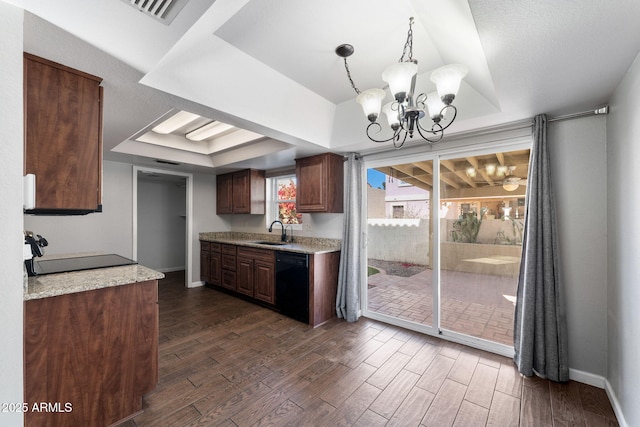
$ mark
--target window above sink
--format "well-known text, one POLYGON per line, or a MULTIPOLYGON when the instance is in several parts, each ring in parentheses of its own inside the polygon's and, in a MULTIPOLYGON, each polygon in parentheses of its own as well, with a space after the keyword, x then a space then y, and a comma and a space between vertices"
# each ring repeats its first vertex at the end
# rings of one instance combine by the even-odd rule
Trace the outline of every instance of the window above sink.
POLYGON ((296 211, 297 180, 295 174, 288 174, 267 178, 267 215, 265 216, 266 222, 265 224, 267 228, 275 220, 281 221, 285 226, 289 226, 295 230, 302 230, 302 214, 296 211))

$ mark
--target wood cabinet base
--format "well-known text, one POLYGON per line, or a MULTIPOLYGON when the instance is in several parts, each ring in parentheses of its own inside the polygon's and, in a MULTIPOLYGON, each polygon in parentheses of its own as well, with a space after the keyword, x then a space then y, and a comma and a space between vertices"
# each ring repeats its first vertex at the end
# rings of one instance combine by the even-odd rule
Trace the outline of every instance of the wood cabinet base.
POLYGON ((142 396, 155 388, 158 380, 158 327, 157 280, 149 281, 66 295, 26 301, 24 313, 25 320, 24 343, 25 401, 30 405, 25 417, 25 426, 106 426, 126 420, 142 410, 142 396), (31 410, 34 404, 47 406, 40 412, 31 410))

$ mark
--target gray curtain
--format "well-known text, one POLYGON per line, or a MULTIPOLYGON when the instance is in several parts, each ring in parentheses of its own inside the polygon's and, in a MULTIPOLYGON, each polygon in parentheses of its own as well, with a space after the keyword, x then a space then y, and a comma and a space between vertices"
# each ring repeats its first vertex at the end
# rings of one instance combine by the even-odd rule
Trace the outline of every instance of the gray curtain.
POLYGON ((546 116, 540 115, 534 118, 534 138, 531 152, 526 193, 527 205, 523 240, 522 257, 518 284, 514 326, 515 362, 520 373, 527 376, 535 375, 555 381, 563 382, 569 379, 565 305, 558 265, 557 234, 554 195, 552 184, 550 158, 546 134, 547 124, 546 116))
POLYGON ((345 205, 342 247, 339 270, 339 276, 336 303, 337 316, 351 322, 357 321, 360 314, 360 304, 359 291, 362 275, 361 256, 363 252, 362 195, 362 182, 364 163, 355 153, 349 153, 345 165, 345 205))

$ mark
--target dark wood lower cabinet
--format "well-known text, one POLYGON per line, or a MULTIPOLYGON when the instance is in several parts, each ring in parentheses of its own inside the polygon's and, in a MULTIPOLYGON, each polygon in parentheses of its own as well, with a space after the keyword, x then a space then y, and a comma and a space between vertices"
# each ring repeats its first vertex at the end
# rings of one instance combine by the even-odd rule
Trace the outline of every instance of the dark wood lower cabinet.
POLYGON ((154 389, 158 380, 158 305, 157 280, 27 301, 24 308, 24 371, 25 401, 30 405, 25 415, 25 426, 107 426, 127 419, 142 411, 142 395, 154 389), (33 405, 44 405, 43 411, 33 411, 33 405))
POLYGON ((253 260, 250 258, 246 258, 241 256, 237 258, 237 292, 250 297, 254 297, 254 279, 253 260))
POLYGON ((340 257, 341 252, 334 252, 315 254, 309 257, 309 285, 310 289, 309 294, 309 324, 314 327, 318 326, 336 316, 336 302, 340 257))
MULTIPOLYGON (((210 242, 210 253, 206 259, 202 257, 208 265, 201 265, 201 275, 205 275, 204 270, 208 270, 208 278, 207 283, 218 289, 230 291, 234 294, 272 308, 277 309, 278 305, 276 298, 276 267, 274 250, 210 242)), ((319 326, 335 316, 335 309, 340 251, 309 255, 309 318, 307 323, 314 327, 319 326)))
POLYGON ((222 284, 221 263, 221 253, 211 252, 210 255, 208 264, 205 268, 209 269, 208 280, 203 281, 218 285, 222 284))
POLYGON ((246 247, 238 247, 237 252, 238 292, 260 301, 271 305, 275 304, 275 252, 271 250, 246 247))
POLYGON ((267 262, 259 260, 254 261, 254 297, 257 299, 270 304, 275 304, 275 266, 273 262, 267 262))
POLYGON ((201 265, 200 274, 200 281, 205 282, 210 281, 211 273, 211 260, 210 243, 202 241, 200 243, 200 267, 201 265))

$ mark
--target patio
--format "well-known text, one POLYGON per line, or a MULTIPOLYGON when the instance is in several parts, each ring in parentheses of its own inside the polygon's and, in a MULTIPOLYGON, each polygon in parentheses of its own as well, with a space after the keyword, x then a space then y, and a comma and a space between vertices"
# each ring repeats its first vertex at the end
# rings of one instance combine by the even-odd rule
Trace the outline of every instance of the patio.
MULTIPOLYGON (((441 277, 441 328, 508 345, 513 345, 513 322, 515 291, 516 284, 514 278, 510 277, 443 270, 441 277)), ((387 273, 384 269, 378 268, 379 272, 368 277, 368 310, 427 325, 433 325, 432 308, 432 270, 427 269, 407 277, 387 273)))

